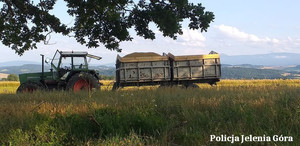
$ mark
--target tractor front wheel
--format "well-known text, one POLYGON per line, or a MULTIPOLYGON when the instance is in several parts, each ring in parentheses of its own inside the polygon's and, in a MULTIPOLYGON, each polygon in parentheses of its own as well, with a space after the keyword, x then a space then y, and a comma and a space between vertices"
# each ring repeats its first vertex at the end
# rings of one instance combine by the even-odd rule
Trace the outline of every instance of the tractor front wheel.
POLYGON ((45 88, 41 85, 41 84, 33 82, 26 82, 22 84, 18 87, 17 92, 18 93, 31 93, 37 90, 41 90, 45 88))
POLYGON ((88 73, 78 73, 74 75, 69 79, 69 80, 67 84, 66 89, 76 92, 84 90, 92 90, 94 87, 96 90, 100 90, 100 85, 98 81, 92 74, 88 73))

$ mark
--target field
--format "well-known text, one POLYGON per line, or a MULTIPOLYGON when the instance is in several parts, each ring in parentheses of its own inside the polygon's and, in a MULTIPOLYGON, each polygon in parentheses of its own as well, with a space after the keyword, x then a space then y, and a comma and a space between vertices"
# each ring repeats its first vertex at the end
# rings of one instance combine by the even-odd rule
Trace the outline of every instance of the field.
MULTIPOLYGON (((200 89, 184 89, 180 87, 165 88, 149 87, 134 87, 121 89, 117 91, 110 91, 112 83, 104 80, 101 92, 84 92, 76 94, 68 92, 57 91, 49 92, 38 92, 31 94, 13 94, 20 83, 0 82, 0 128, 0 144, 9 145, 112 145, 230 145, 232 141, 224 142, 210 142, 211 135, 222 136, 251 136, 271 137, 271 141, 259 142, 246 142, 242 144, 255 145, 259 144, 266 145, 296 145, 300 143, 300 80, 223 80, 216 86, 200 85, 200 89), (285 140, 274 140, 273 135, 288 136, 285 140)), ((242 141, 235 141, 239 145, 242 141)))

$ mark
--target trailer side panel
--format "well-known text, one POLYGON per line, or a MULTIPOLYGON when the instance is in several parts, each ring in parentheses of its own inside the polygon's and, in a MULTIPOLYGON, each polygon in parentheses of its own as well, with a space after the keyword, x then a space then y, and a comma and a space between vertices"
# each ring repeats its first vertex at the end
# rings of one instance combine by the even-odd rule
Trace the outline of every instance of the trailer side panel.
POLYGON ((201 82, 201 79, 220 79, 221 73, 221 68, 219 55, 214 54, 212 55, 197 55, 191 56, 172 56, 172 62, 173 66, 172 70, 174 74, 174 76, 173 80, 176 81, 190 81, 192 80, 201 82))
POLYGON ((120 68, 118 68, 118 69, 120 73, 120 83, 133 82, 138 82, 165 81, 169 81, 170 79, 170 62, 168 61, 150 61, 148 62, 121 62, 120 64, 120 68))

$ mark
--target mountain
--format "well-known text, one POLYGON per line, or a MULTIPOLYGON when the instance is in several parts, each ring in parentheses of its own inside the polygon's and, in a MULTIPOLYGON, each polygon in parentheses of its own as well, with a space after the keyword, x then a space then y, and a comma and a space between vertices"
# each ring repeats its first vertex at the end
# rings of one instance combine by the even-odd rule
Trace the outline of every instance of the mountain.
POLYGON ((226 64, 222 64, 220 65, 224 68, 229 67, 233 67, 238 68, 236 67, 245 68, 251 68, 258 69, 262 69, 265 67, 261 65, 257 65, 245 64, 232 65, 226 64))
POLYGON ((283 70, 290 72, 300 72, 300 65, 296 65, 298 66, 284 68, 283 70))
MULTIPOLYGON (((24 64, 26 65, 16 66, 4 66, 0 67, 0 73, 11 74, 19 74, 26 73, 41 72, 42 68, 42 66, 41 65, 33 64, 24 64)), ((46 71, 50 69, 50 66, 45 65, 45 71, 46 71)))
MULTIPOLYGON (((281 70, 267 69, 246 68, 239 67, 226 67, 221 69, 222 73, 221 78, 226 79, 271 79, 294 78, 291 76, 285 76, 284 74, 285 72, 281 70)), ((290 75, 292 74, 287 74, 290 75)))
POLYGON ((33 64, 37 65, 42 63, 31 61, 9 61, 7 62, 0 62, 0 67, 11 66, 21 66, 27 64, 33 64))
POLYGON ((222 65, 223 64, 229 64, 233 65, 244 64, 261 65, 266 66, 282 66, 295 65, 300 64, 300 54, 292 53, 271 53, 269 54, 248 55, 242 55, 230 56, 225 54, 221 54, 220 57, 222 65))

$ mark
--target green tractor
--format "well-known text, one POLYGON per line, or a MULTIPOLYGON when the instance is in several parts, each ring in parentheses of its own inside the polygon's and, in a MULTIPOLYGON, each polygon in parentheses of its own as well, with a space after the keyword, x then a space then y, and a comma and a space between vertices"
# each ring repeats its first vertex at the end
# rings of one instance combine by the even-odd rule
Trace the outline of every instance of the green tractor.
MULTIPOLYGON (((86 53, 88 52, 61 51, 57 50, 51 62, 51 67, 50 72, 44 72, 44 55, 42 55, 42 73, 32 73, 20 74, 19 77, 20 81, 20 85, 17 90, 17 93, 32 92, 36 90, 49 90, 53 89, 60 90, 70 90, 76 92, 83 90, 90 90, 94 88, 98 90, 100 89, 99 76, 98 78, 99 73, 96 71, 88 68, 88 63, 87 58, 100 60, 102 58, 97 56, 86 53)), ((50 63, 50 59, 46 59, 46 63, 50 63)))

